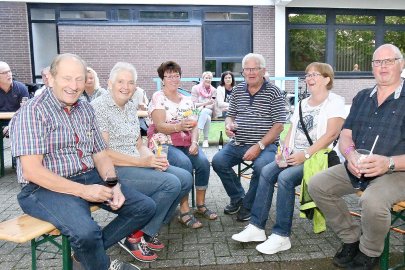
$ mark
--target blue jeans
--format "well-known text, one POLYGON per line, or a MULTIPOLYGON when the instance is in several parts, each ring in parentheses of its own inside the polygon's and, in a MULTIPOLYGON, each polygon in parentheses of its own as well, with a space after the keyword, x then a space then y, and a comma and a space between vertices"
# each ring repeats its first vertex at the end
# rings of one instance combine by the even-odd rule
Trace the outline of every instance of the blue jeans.
POLYGON ((209 131, 211 123, 211 119, 213 112, 212 110, 207 108, 203 108, 200 113, 198 121, 198 129, 203 130, 204 139, 208 139, 209 131))
POLYGON ((162 223, 169 223, 175 210, 181 199, 190 191, 192 184, 192 175, 185 170, 174 166, 171 166, 164 172, 159 171, 151 168, 147 168, 126 166, 117 166, 116 168, 120 181, 127 181, 128 186, 133 190, 136 190, 144 194, 153 199, 156 204, 156 212, 153 218, 141 229, 144 233, 150 236, 156 235, 161 227, 162 223))
MULTIPOLYGON (((94 204, 75 196, 54 192, 31 183, 23 188, 17 197, 22 210, 26 213, 32 216, 51 223, 60 230, 62 234, 68 237, 77 258, 86 270, 106 270, 109 268, 110 260, 106 253, 106 249, 113 245, 123 238, 132 233, 134 229, 141 229, 153 216, 155 212, 155 204, 152 199, 135 190, 131 190, 127 185, 126 181, 121 182, 121 189, 126 199, 124 204, 120 209, 113 211, 108 205, 102 204, 98 204, 100 207, 117 215, 109 224, 102 229, 92 218, 89 207, 94 204)), ((95 169, 84 174, 71 178, 71 180, 85 185, 98 184, 103 184, 103 180, 99 176, 95 169)))
POLYGON ((273 196, 275 183, 278 183, 277 193, 276 216, 276 222, 273 228, 272 232, 281 236, 289 236, 291 233, 292 219, 294 210, 295 194, 295 187, 301 184, 303 176, 303 164, 284 168, 279 168, 275 161, 263 167, 260 177, 258 188, 253 206, 251 212, 251 219, 250 223, 259 228, 264 229, 268 218, 273 196))
POLYGON ((243 198, 243 206, 250 210, 252 207, 256 194, 257 187, 259 182, 259 178, 262 168, 267 164, 273 161, 274 159, 277 148, 275 144, 271 144, 267 146, 253 162, 253 172, 249 188, 246 194, 237 175, 232 168, 243 161, 243 156, 252 145, 234 145, 233 140, 230 143, 226 144, 222 150, 215 154, 212 160, 212 167, 219 177, 232 203, 236 203, 243 198))
POLYGON ((199 149, 197 155, 190 155, 188 147, 177 147, 169 144, 168 159, 169 163, 174 166, 185 169, 187 171, 191 174, 195 168, 195 186, 197 190, 206 190, 208 186, 209 177, 210 173, 210 164, 208 160, 203 151, 199 149))

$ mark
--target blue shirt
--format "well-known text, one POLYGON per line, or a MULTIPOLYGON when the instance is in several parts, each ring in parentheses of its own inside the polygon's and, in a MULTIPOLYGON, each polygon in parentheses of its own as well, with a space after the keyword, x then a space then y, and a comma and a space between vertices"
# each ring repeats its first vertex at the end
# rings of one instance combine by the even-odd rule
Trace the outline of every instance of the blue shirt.
POLYGON ((20 107, 20 103, 22 99, 22 97, 29 97, 29 95, 27 87, 22 83, 17 81, 13 81, 11 88, 11 90, 6 93, 3 89, 0 88, 0 112, 13 112, 17 111, 20 107))
POLYGON ((237 85, 232 92, 230 99, 229 109, 226 116, 234 117, 238 125, 236 136, 236 139, 240 144, 253 145, 263 138, 275 123, 285 124, 285 113, 286 113, 282 94, 278 87, 266 81, 265 80, 259 91, 253 95, 250 94, 248 90, 248 86, 245 81, 237 85))
POLYGON ((405 154, 405 84, 402 82, 402 88, 400 87, 393 93, 378 107, 376 88, 372 88, 363 90, 358 93, 353 100, 352 106, 343 128, 352 130, 352 138, 357 149, 366 149, 371 150, 372 146, 377 135, 380 136, 372 153, 387 156, 400 155, 405 154))

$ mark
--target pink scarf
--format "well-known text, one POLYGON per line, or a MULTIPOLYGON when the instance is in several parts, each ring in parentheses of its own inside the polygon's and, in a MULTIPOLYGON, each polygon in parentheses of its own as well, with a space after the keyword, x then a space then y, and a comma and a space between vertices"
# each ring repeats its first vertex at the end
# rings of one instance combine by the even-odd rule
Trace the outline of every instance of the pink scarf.
POLYGON ((200 96, 204 97, 205 98, 211 98, 212 95, 215 89, 211 84, 208 90, 204 85, 204 82, 200 82, 197 86, 198 91, 200 96))

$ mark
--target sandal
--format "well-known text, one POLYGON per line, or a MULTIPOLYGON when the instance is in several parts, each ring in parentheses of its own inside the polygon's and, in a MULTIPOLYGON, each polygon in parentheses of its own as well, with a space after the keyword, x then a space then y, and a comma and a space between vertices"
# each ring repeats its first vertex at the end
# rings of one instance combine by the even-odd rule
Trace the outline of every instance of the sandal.
POLYGON ((180 216, 179 214, 178 219, 179 223, 180 223, 189 228, 196 229, 200 228, 204 225, 194 217, 190 212, 185 212, 187 213, 180 213, 180 216), (185 221, 183 218, 187 216, 188 217, 185 221))
POLYGON ((205 218, 209 220, 216 220, 218 217, 216 213, 207 208, 205 204, 201 205, 197 205, 197 209, 194 213, 204 217, 205 218), (205 208, 205 210, 203 211, 201 210, 205 208))

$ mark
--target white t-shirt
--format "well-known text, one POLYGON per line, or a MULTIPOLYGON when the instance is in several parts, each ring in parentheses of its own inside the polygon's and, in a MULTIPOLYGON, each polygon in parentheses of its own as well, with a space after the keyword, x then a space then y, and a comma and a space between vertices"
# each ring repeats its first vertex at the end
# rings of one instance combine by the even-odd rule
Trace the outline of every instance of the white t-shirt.
MULTIPOLYGON (((311 135, 311 138, 314 142, 326 133, 327 123, 328 119, 338 117, 345 119, 346 118, 345 103, 344 98, 334 93, 330 92, 326 100, 321 104, 318 116, 316 121, 317 123, 315 130, 316 130, 316 136, 314 136, 315 141, 311 135)), ((289 144, 288 144, 290 149, 295 149, 295 141, 297 128, 299 120, 299 111, 298 106, 294 111, 294 113, 291 119, 292 126, 289 144)), ((307 106, 308 98, 307 98, 302 101, 303 110, 307 106)), ((328 147, 332 147, 333 142, 332 144, 328 147)))

